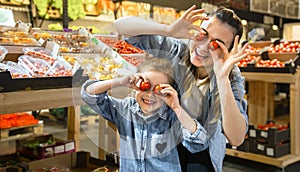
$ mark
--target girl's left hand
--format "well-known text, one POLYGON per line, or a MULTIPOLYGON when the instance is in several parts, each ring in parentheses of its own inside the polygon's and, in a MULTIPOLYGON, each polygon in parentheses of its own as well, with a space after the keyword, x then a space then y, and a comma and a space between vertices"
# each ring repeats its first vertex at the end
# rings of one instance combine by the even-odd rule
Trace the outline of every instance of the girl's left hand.
POLYGON ((177 92, 171 85, 167 84, 160 84, 159 86, 163 89, 159 91, 163 94, 162 95, 156 94, 155 95, 163 100, 170 108, 174 110, 175 109, 180 107, 178 96, 178 93, 177 92))
POLYGON ((230 73, 230 72, 235 64, 248 55, 248 53, 245 53, 245 50, 248 45, 249 44, 245 44, 240 51, 239 49, 238 51, 238 42, 239 36, 236 36, 234 41, 234 45, 230 53, 229 53, 227 48, 223 43, 216 41, 221 49, 223 53, 223 57, 219 57, 218 52, 210 49, 209 48, 210 53, 211 53, 214 64, 213 67, 214 73, 216 74, 217 78, 228 77, 230 73))

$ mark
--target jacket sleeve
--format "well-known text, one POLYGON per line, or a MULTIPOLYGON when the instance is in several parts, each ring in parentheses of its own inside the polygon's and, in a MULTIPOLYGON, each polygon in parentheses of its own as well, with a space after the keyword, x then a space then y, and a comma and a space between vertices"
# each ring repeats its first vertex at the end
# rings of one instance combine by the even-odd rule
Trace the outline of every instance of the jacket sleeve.
POLYGON ((86 91, 86 87, 97 81, 89 80, 83 84, 83 85, 81 89, 81 95, 84 102, 88 105, 95 111, 109 121, 115 124, 117 124, 119 121, 124 111, 120 108, 127 108, 125 107, 129 105, 122 99, 117 99, 110 96, 106 93, 96 94, 97 95, 92 95, 87 92, 86 91))

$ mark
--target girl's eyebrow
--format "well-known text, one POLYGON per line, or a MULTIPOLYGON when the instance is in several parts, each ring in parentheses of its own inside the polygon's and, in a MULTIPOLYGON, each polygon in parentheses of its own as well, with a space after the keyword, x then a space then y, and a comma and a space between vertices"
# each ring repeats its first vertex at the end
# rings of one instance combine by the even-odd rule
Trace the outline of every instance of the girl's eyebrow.
MULTIPOLYGON (((213 39, 218 41, 225 45, 225 42, 223 40, 217 39, 213 39)), ((207 34, 205 35, 209 35, 208 31, 203 28, 200 28, 207 34)))

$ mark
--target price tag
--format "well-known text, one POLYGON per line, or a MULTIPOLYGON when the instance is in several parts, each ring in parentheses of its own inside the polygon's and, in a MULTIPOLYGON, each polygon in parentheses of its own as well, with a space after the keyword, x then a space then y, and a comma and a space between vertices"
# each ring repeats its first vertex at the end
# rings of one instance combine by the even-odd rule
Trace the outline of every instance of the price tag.
POLYGON ((250 137, 254 137, 255 139, 256 135, 256 130, 252 129, 249 130, 249 135, 250 137))
POLYGON ((258 150, 264 151, 265 147, 264 145, 260 144, 258 144, 257 147, 258 150))
POLYGON ((75 143, 74 142, 70 142, 70 143, 65 144, 65 151, 67 152, 75 149, 75 143))
POLYGON ((261 137, 267 138, 268 136, 268 132, 264 131, 261 131, 261 135, 260 133, 261 137))
POLYGON ((58 145, 60 146, 55 146, 54 150, 55 154, 62 153, 64 152, 64 145, 58 145))
POLYGON ((266 150, 266 154, 270 156, 274 156, 274 149, 272 148, 267 148, 266 150))
POLYGON ((12 10, 0 8, 0 25, 7 26, 15 27, 13 26, 15 26, 15 22, 14 17, 12 10))

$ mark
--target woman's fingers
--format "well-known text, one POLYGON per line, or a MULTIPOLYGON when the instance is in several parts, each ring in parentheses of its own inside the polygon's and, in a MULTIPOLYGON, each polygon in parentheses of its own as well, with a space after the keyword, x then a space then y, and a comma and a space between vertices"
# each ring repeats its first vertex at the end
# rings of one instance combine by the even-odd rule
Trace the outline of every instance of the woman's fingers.
POLYGON ((196 5, 194 5, 192 6, 184 12, 182 16, 181 17, 182 19, 186 19, 190 12, 192 12, 196 7, 196 5))

